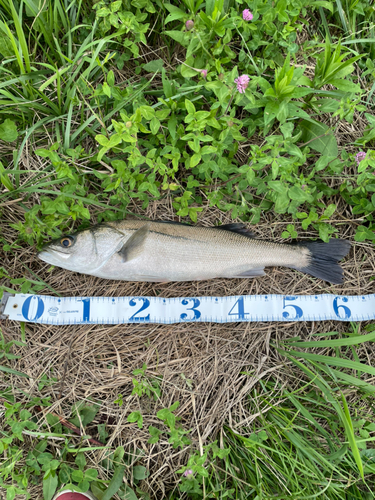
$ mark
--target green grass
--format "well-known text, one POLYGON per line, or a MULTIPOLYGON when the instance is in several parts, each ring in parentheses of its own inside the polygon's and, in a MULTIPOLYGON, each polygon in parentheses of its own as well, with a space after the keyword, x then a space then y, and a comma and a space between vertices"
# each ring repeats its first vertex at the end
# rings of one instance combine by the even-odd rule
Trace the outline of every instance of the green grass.
MULTIPOLYGON (((46 239, 87 224, 126 217, 135 202, 144 215, 150 200, 170 200, 177 218, 196 222, 206 207, 215 207, 232 219, 256 224, 272 214, 290 223, 281 236, 295 238, 309 231, 327 241, 341 228, 330 221, 348 218, 356 229, 355 240, 371 246, 375 239, 375 168, 373 98, 375 87, 375 14, 369 1, 302 2, 175 1, 125 0, 115 2, 0 0, 0 215, 2 219, 0 242, 7 261, 22 245, 41 245, 46 239), (6 240, 6 204, 15 202, 20 210, 10 224, 19 236, 11 245, 6 240), (335 136, 340 125, 357 128, 350 141, 335 136), (250 82, 244 94, 238 91, 234 79, 247 74, 250 82), (355 158, 360 146, 368 155, 358 166, 355 158), (246 8, 253 10, 253 21, 244 21, 242 11, 246 8), (186 20, 194 20, 193 30, 185 29, 186 20)), ((257 500, 274 499, 371 499, 374 486, 374 424, 372 414, 375 370, 363 353, 375 340, 373 326, 361 335, 355 324, 342 338, 332 331, 307 342, 295 338, 276 347, 288 366, 282 382, 279 378, 261 379, 245 400, 246 413, 255 417, 251 422, 233 422, 222 429, 220 447, 212 440, 199 449, 188 444, 190 430, 175 426, 173 411, 162 409, 170 419, 166 433, 175 445, 189 450, 185 465, 178 473, 181 478, 168 493, 170 499, 232 498, 257 500)), ((48 438, 48 425, 29 418, 27 405, 7 407, 0 443, 5 463, 0 466, 0 482, 7 491, 7 500, 26 491, 30 481, 43 486, 45 500, 50 500, 57 486, 73 479, 74 485, 93 484, 99 497, 115 498, 116 492, 147 498, 137 486, 148 477, 144 469, 131 469, 131 460, 120 446, 108 452, 106 480, 96 482, 92 471, 88 473, 83 449, 73 461, 69 434, 59 450, 62 459, 52 467, 46 440, 40 439, 29 457, 22 446, 22 428, 48 438), (137 488, 121 484, 125 469, 135 476, 137 488)), ((0 271, 7 284, 0 289, 31 294, 47 289, 60 294, 23 264, 27 278, 13 278, 11 268, 0 271)), ((2 340, 0 373, 5 377, 29 376, 11 367, 13 343, 2 340)), ((13 405, 17 391, 10 384, 2 396, 13 405)), ((62 425, 50 415, 48 423, 61 438, 62 425)), ((142 425, 143 415, 137 410, 130 421, 142 425)), ((159 441, 158 429, 153 429, 150 438, 159 441)), ((80 408, 94 419, 94 409, 80 408)), ((21 326, 22 341, 26 342, 25 325, 21 326)))

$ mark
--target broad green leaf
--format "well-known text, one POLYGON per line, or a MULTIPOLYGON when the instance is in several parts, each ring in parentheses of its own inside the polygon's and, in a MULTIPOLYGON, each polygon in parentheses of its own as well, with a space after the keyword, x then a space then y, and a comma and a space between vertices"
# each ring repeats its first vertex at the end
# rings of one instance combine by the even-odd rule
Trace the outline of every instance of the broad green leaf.
POLYGON ((183 19, 186 15, 185 13, 181 11, 182 12, 175 12, 168 15, 164 22, 166 24, 172 21, 179 19, 183 19))
POLYGON ((285 184, 281 181, 269 181, 268 184, 271 189, 281 194, 285 194, 287 190, 287 188, 285 184))
POLYGON ((147 120, 151 120, 155 114, 155 111, 151 106, 143 105, 138 108, 141 113, 142 116, 147 120))
POLYGON ((130 486, 126 485, 124 487, 125 492, 125 496, 122 498, 125 498, 127 500, 138 500, 138 498, 135 493, 133 489, 130 486))
POLYGON ((329 241, 330 229, 330 225, 324 223, 320 223, 318 226, 319 236, 322 241, 327 242, 329 241))
POLYGON ((109 141, 108 138, 103 135, 100 134, 95 136, 96 141, 102 146, 107 147, 109 141))
POLYGON ((122 0, 116 0, 110 4, 111 12, 116 12, 121 9, 122 4, 122 0))
POLYGON ((102 88, 103 91, 105 95, 110 98, 111 96, 111 89, 106 81, 105 83, 104 81, 102 88))
POLYGON ((328 11, 329 9, 332 14, 333 12, 333 3, 325 0, 317 0, 309 4, 310 7, 322 7, 327 9, 328 11))
POLYGON ((314 102, 313 105, 318 108, 320 112, 325 113, 329 113, 334 112, 340 107, 340 103, 338 100, 334 99, 321 99, 319 100, 314 102))
POLYGON ((325 156, 321 156, 315 165, 315 171, 319 171, 324 169, 329 163, 335 159, 335 157, 324 155, 325 156))
POLYGON ((155 114, 156 118, 157 118, 160 120, 164 120, 170 115, 171 111, 170 109, 159 109, 161 110, 157 110, 155 114))
POLYGON ((288 105, 284 100, 280 105, 276 116, 277 120, 281 123, 284 123, 286 119, 287 119, 289 114, 288 111, 288 105))
POLYGON ((83 471, 79 470, 73 470, 71 476, 74 481, 78 483, 83 480, 83 471))
POLYGON ((46 476, 43 480, 43 496, 44 500, 51 500, 55 493, 58 483, 58 478, 55 471, 49 471, 46 476))
POLYGON ((208 477, 209 475, 207 470, 202 466, 197 465, 196 467, 195 465, 195 469, 197 473, 204 477, 208 477))
POLYGON ((163 68, 163 64, 164 64, 162 59, 155 59, 157 60, 150 61, 150 62, 143 65, 143 69, 146 71, 154 73, 161 70, 163 68))
POLYGON ((11 119, 7 119, 2 123, 0 125, 0 139, 5 141, 8 142, 12 142, 16 140, 18 136, 17 128, 14 121, 10 120, 11 119))
POLYGON ((164 34, 165 34, 173 39, 182 45, 186 47, 188 42, 188 39, 185 33, 180 31, 165 31, 164 34))
POLYGON ((289 188, 288 193, 290 199, 300 202, 304 202, 306 199, 306 194, 301 188, 297 186, 292 186, 294 187, 289 188))
POLYGON ((337 206, 334 204, 330 204, 324 211, 323 216, 329 218, 333 215, 336 210, 337 206))
POLYGON ((93 421, 101 406, 97 405, 87 405, 80 409, 79 412, 81 418, 82 426, 84 427, 89 424, 93 421))
POLYGON ((90 485, 90 491, 99 499, 97 500, 102 500, 104 495, 106 491, 105 486, 103 483, 95 481, 93 481, 90 485))
POLYGON ((271 101, 270 100, 265 107, 264 114, 264 121, 266 127, 275 117, 279 110, 279 106, 280 106, 278 102, 271 101))
POLYGON ((136 480, 142 480, 147 478, 148 476, 149 475, 147 470, 146 467, 142 466, 134 466, 133 469, 133 475, 136 480))
POLYGON ((107 145, 106 146, 107 148, 111 148, 114 147, 119 144, 122 140, 120 136, 121 135, 115 134, 111 136, 109 141, 107 145))
POLYGON ((46 158, 48 158, 50 154, 50 151, 46 149, 42 148, 35 150, 35 153, 39 156, 46 158))
POLYGON ((16 495, 16 488, 13 486, 11 486, 6 489, 6 500, 14 500, 14 499, 16 495))
POLYGON ((278 194, 275 204, 275 205, 274 209, 276 213, 285 213, 290 203, 290 200, 288 196, 286 190, 284 194, 278 194))
POLYGON ((349 80, 339 79, 331 79, 330 84, 345 92, 356 93, 360 92, 361 90, 360 86, 359 85, 354 83, 349 80))
POLYGON ((335 137, 327 125, 315 121, 311 121, 303 120, 300 125, 302 132, 300 140, 308 144, 309 147, 325 155, 335 158, 338 156, 338 150, 337 143, 335 137))
POLYGON ((191 115, 195 114, 196 110, 194 104, 190 101, 187 99, 185 99, 185 107, 189 114, 191 115))
POLYGON ((366 240, 367 239, 371 240, 375 240, 375 232, 366 227, 367 226, 360 225, 357 229, 356 233, 354 237, 355 241, 361 242, 366 240))
POLYGON ((112 497, 117 493, 121 486, 123 482, 123 478, 125 469, 125 466, 118 466, 116 468, 112 478, 108 485, 107 489, 104 493, 101 500, 111 500, 112 497))
POLYGON ((158 132, 160 128, 160 121, 155 117, 154 116, 150 122, 150 129, 153 135, 156 135, 158 132))
POLYGON ((98 475, 98 471, 96 469, 90 468, 85 471, 85 475, 84 476, 86 480, 91 481, 92 481, 96 479, 98 475))
POLYGON ((201 160, 201 155, 199 152, 198 154, 194 154, 190 159, 190 168, 192 168, 196 166, 201 160))

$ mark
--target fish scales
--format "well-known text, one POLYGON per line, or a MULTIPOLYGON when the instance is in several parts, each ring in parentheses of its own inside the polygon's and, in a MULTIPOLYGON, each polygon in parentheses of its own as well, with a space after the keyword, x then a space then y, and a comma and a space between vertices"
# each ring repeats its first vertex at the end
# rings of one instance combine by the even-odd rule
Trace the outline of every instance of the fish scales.
POLYGON ((328 243, 316 242, 308 242, 297 244, 276 243, 251 237, 243 224, 218 227, 201 227, 157 221, 148 222, 137 220, 125 220, 108 222, 74 234, 65 236, 46 245, 38 257, 51 264, 75 271, 109 279, 133 281, 184 281, 210 279, 217 277, 251 277, 263 275, 265 266, 283 266, 299 270, 334 283, 340 283, 342 279, 342 271, 337 261, 347 254, 351 244, 344 240, 332 240, 328 243))
MULTIPOLYGON (((144 276, 152 276, 156 268, 168 281, 178 281, 207 279, 215 277, 230 277, 237 276, 252 269, 261 269, 266 266, 282 265, 286 266, 295 264, 297 258, 301 264, 307 264, 308 260, 307 253, 305 249, 250 238, 238 233, 211 228, 159 223, 150 224, 149 236, 144 249, 144 256, 148 261, 141 264, 147 272, 138 273, 144 276)), ((124 272, 136 276, 138 263, 135 261, 123 267, 124 272)), ((100 276, 113 276, 113 268, 114 260, 100 270, 100 276)), ((125 232, 130 230, 128 225, 119 223, 117 229, 125 232)), ((139 221, 132 227, 133 232, 143 226, 144 222, 139 221)), ((116 267, 121 266, 121 262, 116 262, 116 267)))

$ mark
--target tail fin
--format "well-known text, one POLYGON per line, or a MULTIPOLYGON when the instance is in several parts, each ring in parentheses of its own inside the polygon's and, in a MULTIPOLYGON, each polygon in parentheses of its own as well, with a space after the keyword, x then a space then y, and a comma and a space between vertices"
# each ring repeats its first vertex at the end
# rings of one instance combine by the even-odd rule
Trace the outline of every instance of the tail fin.
POLYGON ((351 245, 349 241, 341 239, 332 239, 327 243, 319 241, 299 243, 298 244, 308 249, 310 256, 310 261, 308 265, 302 268, 296 267, 294 268, 303 272, 326 281, 336 284, 341 284, 343 281, 343 270, 337 262, 347 255, 350 249, 351 245))

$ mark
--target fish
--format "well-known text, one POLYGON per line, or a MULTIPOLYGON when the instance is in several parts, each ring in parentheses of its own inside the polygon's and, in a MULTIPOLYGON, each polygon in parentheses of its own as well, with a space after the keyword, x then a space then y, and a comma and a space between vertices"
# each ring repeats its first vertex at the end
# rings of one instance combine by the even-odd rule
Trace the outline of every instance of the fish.
POLYGON ((205 280, 216 278, 252 278, 265 275, 264 268, 271 266, 282 266, 294 269, 337 285, 343 282, 343 270, 338 262, 348 254, 351 245, 348 240, 331 238, 328 243, 317 241, 306 241, 294 243, 281 243, 259 239, 243 223, 234 223, 210 227, 203 227, 179 223, 160 221, 123 220, 106 222, 71 234, 65 235, 46 244, 38 254, 39 259, 49 264, 72 271, 112 280, 155 282, 171 282, 205 280))

